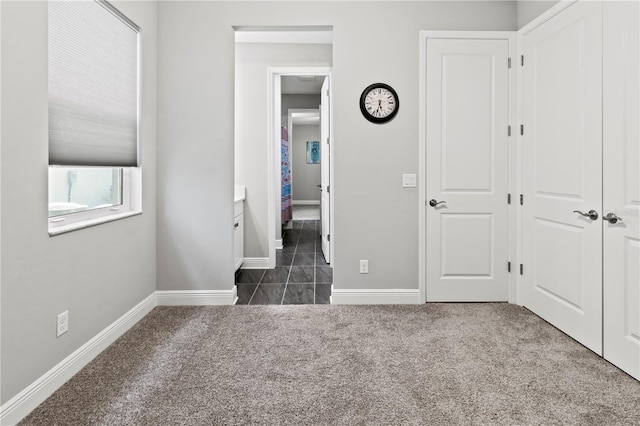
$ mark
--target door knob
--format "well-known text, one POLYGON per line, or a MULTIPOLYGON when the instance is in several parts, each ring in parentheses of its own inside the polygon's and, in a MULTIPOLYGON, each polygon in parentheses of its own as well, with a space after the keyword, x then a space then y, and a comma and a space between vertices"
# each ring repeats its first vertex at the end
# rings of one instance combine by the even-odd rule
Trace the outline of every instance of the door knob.
POLYGON ((585 217, 589 217, 592 220, 597 220, 598 218, 598 213, 594 210, 590 210, 589 212, 585 213, 582 212, 577 210, 574 210, 574 213, 578 213, 583 216, 585 217))
POLYGON ((610 224, 614 224, 618 222, 618 221, 622 221, 622 218, 619 217, 613 213, 609 213, 603 217, 603 220, 605 220, 609 222, 610 224))
POLYGON ((439 201, 439 202, 434 199, 432 199, 429 201, 429 205, 433 207, 435 207, 440 204, 446 204, 446 201, 439 201))

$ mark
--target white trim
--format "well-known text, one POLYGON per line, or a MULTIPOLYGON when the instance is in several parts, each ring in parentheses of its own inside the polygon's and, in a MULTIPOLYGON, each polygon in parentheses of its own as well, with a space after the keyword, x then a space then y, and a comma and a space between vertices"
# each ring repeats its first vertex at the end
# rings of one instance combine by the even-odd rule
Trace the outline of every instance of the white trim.
MULTIPOLYGON (((422 303, 426 302, 426 182, 426 51, 428 39, 490 39, 507 40, 509 44, 509 54, 512 58, 512 71, 516 68, 519 63, 514 57, 514 53, 517 52, 516 40, 517 32, 513 31, 420 31, 419 36, 419 146, 418 213, 418 227, 419 243, 418 250, 419 262, 418 266, 419 294, 419 299, 422 303)), ((517 78, 513 72, 509 72, 509 112, 512 129, 516 128, 514 121, 516 114, 516 96, 517 78)), ((519 187, 519 180, 515 179, 515 168, 519 163, 515 165, 511 164, 514 158, 518 158, 519 154, 517 146, 510 153, 509 164, 510 176, 509 189, 515 196, 515 192, 519 187)), ((519 303, 518 280, 512 277, 516 274, 511 273, 509 288, 509 303, 519 303)), ((509 237, 510 255, 517 251, 516 240, 517 234, 512 233, 512 224, 510 224, 510 233, 509 237)), ((516 259, 512 259, 512 265, 515 265, 516 259)), ((510 220, 514 220, 510 210, 510 220)), ((511 204, 512 209, 515 204, 511 204)))
POLYGON ((273 269, 269 267, 269 258, 264 257, 264 258, 253 257, 251 258, 245 257, 242 265, 240 269, 273 269))
POLYGON ((231 290, 200 290, 156 291, 157 303, 158 306, 192 306, 215 305, 234 305, 237 300, 237 288, 235 284, 231 290))
POLYGON ((235 33, 235 43, 268 43, 307 44, 333 44, 333 28, 329 26, 299 27, 251 27, 240 26, 234 27, 235 33))
MULTIPOLYGON (((331 67, 268 67, 267 73, 268 77, 268 102, 267 106, 268 112, 268 153, 267 157, 268 183, 267 193, 268 209, 268 264, 266 268, 271 269, 276 267, 276 248, 275 244, 276 238, 276 231, 282 227, 282 223, 280 211, 280 202, 275 200, 281 200, 281 189, 279 160, 281 153, 280 139, 281 117, 281 89, 280 84, 282 76, 326 76, 331 78, 331 67)), ((330 214, 333 218, 334 205, 333 200, 334 192, 332 189, 331 196, 330 214)), ((333 182, 333 173, 331 169, 330 174, 333 182)), ((254 269, 255 267, 246 267, 243 269, 254 269)), ((331 253, 333 253, 333 238, 332 243, 331 253)), ((333 153, 333 146, 330 151, 333 153)))
POLYGON ((320 205, 320 200, 292 200, 292 205, 320 205))
POLYGON ((16 424, 50 396, 55 391, 111 344, 145 316, 156 306, 156 293, 154 292, 71 354, 34 382, 0 407, 0 424, 5 425, 16 424))
POLYGON ((373 304, 379 305, 390 304, 421 304, 421 296, 420 289, 332 289, 331 300, 331 304, 337 305, 340 304, 364 304, 368 305, 373 304))

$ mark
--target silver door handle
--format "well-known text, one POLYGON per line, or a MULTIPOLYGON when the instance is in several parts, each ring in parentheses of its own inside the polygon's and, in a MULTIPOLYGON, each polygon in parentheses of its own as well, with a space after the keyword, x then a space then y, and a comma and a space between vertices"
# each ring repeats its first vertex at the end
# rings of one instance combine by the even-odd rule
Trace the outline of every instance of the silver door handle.
POLYGON ((589 212, 585 213, 582 212, 577 210, 574 210, 574 213, 578 213, 583 216, 585 217, 589 217, 592 220, 597 220, 598 218, 598 213, 594 210, 590 210, 589 212))
POLYGON ((605 220, 609 222, 610 224, 614 224, 618 222, 618 221, 622 221, 622 218, 619 217, 613 213, 609 213, 603 217, 603 220, 605 220))
POLYGON ((432 199, 429 201, 429 205, 433 207, 435 207, 440 204, 446 204, 446 201, 439 201, 439 202, 434 199, 432 199))

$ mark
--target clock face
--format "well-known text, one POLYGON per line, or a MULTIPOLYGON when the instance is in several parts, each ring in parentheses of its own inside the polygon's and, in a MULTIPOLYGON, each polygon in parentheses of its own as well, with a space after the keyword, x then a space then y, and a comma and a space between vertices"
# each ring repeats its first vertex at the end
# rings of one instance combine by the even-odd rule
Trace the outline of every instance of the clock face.
POLYGON ((382 83, 376 83, 367 87, 362 93, 360 100, 360 108, 362 113, 367 120, 376 123, 384 123, 389 121, 394 118, 398 111, 399 107, 399 100, 397 94, 394 89, 387 85, 382 83))

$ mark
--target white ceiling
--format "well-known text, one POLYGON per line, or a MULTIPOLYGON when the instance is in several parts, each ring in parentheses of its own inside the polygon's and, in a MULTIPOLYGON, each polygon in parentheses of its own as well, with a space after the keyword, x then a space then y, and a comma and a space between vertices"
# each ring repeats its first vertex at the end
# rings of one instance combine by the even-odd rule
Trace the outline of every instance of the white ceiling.
POLYGON ((324 76, 281 76, 281 94, 320 94, 324 76))

